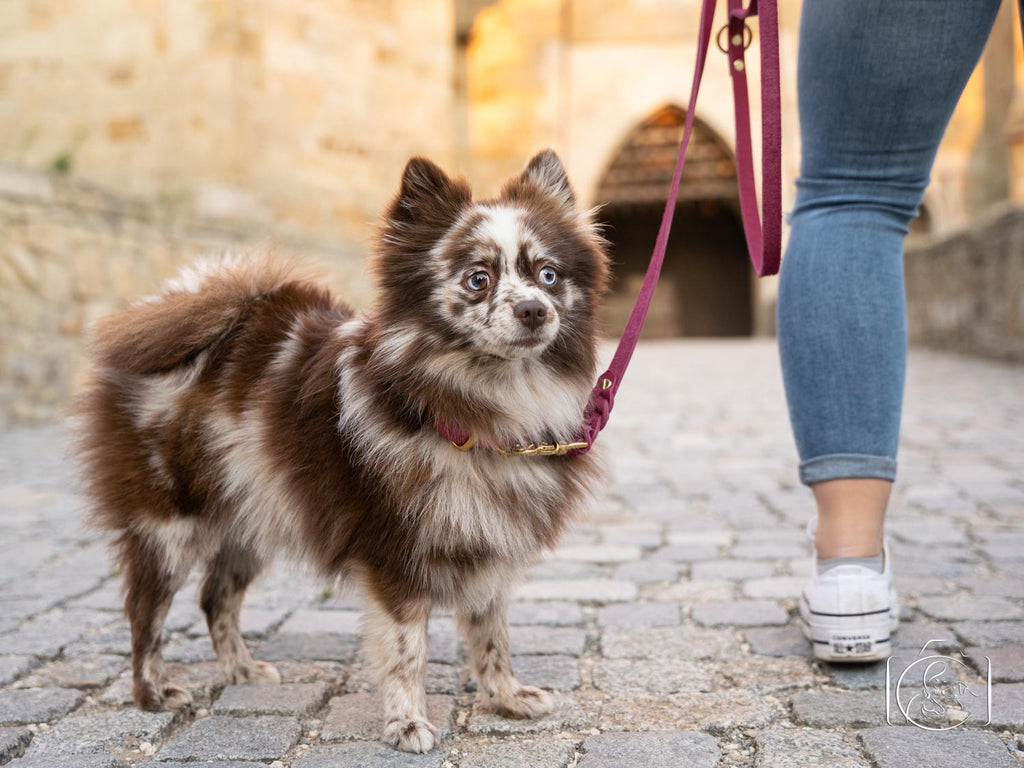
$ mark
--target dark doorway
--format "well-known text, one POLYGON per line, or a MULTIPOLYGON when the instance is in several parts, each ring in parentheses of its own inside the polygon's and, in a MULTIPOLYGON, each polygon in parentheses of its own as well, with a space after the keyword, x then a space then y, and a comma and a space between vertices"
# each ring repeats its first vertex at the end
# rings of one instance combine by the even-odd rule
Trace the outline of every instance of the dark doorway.
MULTIPOLYGON (((644 338, 749 336, 752 331, 751 281, 741 224, 736 213, 729 207, 713 201, 680 204, 676 211, 663 269, 644 331, 644 338)), ((606 302, 604 329, 611 336, 617 336, 622 330, 645 274, 663 211, 654 207, 615 206, 604 209, 601 219, 607 224, 606 237, 611 241, 614 277, 612 291, 606 302)))
MULTIPOLYGON (((738 206, 734 161, 730 149, 712 130, 697 119, 689 149, 665 264, 644 331, 644 338, 749 336, 752 332, 752 271, 749 265, 738 206)), ((597 197, 603 207, 600 214, 611 249, 614 276, 611 295, 607 298, 601 325, 609 336, 619 336, 630 312, 655 243, 685 121, 685 111, 672 105, 657 111, 629 133, 602 178, 597 197)))

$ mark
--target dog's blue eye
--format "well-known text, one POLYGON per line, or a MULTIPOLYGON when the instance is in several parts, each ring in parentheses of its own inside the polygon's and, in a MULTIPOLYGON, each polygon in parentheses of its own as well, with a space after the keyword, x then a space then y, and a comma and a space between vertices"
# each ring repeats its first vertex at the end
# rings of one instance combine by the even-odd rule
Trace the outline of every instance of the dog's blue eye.
POLYGON ((466 286, 471 290, 477 292, 487 289, 490 285, 491 280, 490 275, 486 272, 481 271, 471 274, 466 280, 466 286))
POLYGON ((540 279, 543 284, 547 286, 553 286, 557 281, 558 276, 556 271, 550 267, 546 267, 540 271, 540 279))

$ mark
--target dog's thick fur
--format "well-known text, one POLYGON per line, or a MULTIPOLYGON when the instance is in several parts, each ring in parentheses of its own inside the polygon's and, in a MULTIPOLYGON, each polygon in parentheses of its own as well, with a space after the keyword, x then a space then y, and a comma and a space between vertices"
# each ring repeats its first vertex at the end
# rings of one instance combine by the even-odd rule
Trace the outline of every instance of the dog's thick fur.
POLYGON ((599 476, 594 456, 518 457, 487 449, 531 442, 568 442, 578 431, 595 372, 595 311, 607 277, 607 259, 589 214, 580 212, 558 157, 543 151, 495 199, 473 203, 468 186, 420 157, 410 161, 383 224, 374 267, 380 294, 374 312, 362 317, 339 303, 302 270, 269 258, 230 258, 202 263, 168 284, 162 293, 105 318, 94 331, 94 380, 79 401, 79 448, 96 521, 116 533, 116 552, 126 583, 125 609, 131 623, 135 703, 145 709, 180 707, 192 701, 189 693, 166 678, 161 655, 161 630, 172 599, 196 563, 207 568, 200 599, 227 682, 280 681, 273 666, 252 659, 239 633, 239 611, 246 587, 279 550, 308 561, 324 576, 356 579, 369 596, 364 629, 386 709, 384 740, 408 751, 427 751, 439 737, 424 711, 427 622, 431 606, 450 606, 467 641, 482 707, 509 717, 539 716, 552 708, 548 693, 519 684, 510 666, 506 607, 509 588, 544 548, 552 546, 599 476), (439 423, 475 434, 478 447, 462 453, 439 433, 439 423))

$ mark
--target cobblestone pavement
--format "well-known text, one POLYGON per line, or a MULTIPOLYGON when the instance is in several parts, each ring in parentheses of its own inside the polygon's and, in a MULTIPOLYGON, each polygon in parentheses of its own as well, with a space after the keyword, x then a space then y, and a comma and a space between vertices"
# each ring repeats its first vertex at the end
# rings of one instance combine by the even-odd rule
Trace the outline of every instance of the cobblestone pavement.
POLYGON ((909 665, 928 639, 962 642, 974 665, 992 660, 991 724, 973 713, 967 727, 941 733, 886 722, 885 664, 837 667, 812 662, 795 617, 795 600, 809 565, 804 525, 811 511, 809 492, 798 484, 774 347, 769 341, 649 343, 640 349, 603 440, 613 469, 612 485, 552 556, 534 569, 512 608, 514 664, 521 679, 556 692, 556 713, 539 721, 510 721, 472 711, 465 658, 449 616, 439 615, 431 623, 430 711, 446 738, 428 755, 410 756, 380 745, 381 710, 357 647, 359 599, 280 565, 249 593, 242 624, 258 658, 275 661, 286 680, 280 687, 222 686, 192 584, 178 596, 169 619, 166 652, 174 678, 194 692, 197 707, 186 713, 143 713, 130 704, 128 631, 102 539, 84 528, 59 427, 8 431, 0 448, 0 759, 19 768, 205 764, 227 766, 527 766, 531 768, 627 766, 1019 766, 1024 757, 1024 368, 920 352, 912 354, 899 482, 889 524, 898 581, 909 614, 896 637, 895 659, 909 665))

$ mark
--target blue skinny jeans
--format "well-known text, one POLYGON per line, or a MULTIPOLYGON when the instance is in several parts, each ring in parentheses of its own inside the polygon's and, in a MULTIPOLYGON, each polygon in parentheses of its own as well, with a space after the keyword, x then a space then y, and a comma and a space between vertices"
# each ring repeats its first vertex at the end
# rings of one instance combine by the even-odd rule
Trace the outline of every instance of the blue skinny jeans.
POLYGON ((978 61, 998 10, 1000 0, 807 0, 803 3, 799 43, 798 100, 802 141, 802 160, 788 246, 782 265, 777 308, 778 339, 791 422, 801 460, 800 479, 805 485, 838 478, 895 478, 907 345, 903 248, 910 221, 917 213, 940 140, 967 80, 978 61))

